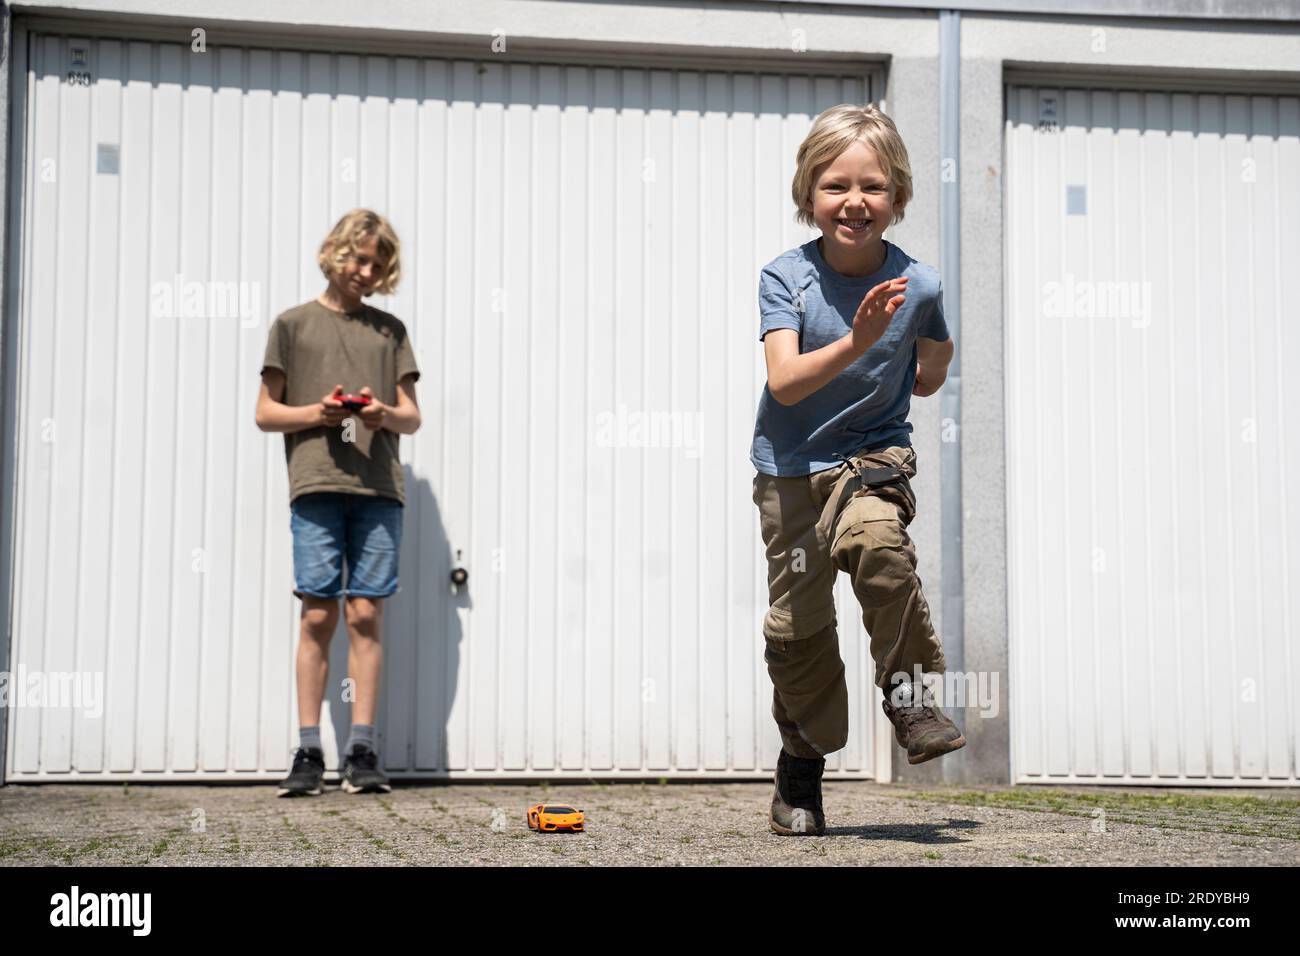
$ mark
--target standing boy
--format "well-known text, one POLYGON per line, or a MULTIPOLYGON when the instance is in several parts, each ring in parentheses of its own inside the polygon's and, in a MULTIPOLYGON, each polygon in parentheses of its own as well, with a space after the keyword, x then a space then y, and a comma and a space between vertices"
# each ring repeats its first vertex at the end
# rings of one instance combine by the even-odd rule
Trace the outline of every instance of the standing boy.
POLYGON ((387 220, 370 210, 356 209, 341 218, 319 248, 318 262, 329 286, 317 298, 280 314, 270 329, 256 411, 257 426, 267 432, 284 432, 289 476, 295 593, 302 601, 296 669, 300 741, 289 776, 280 784, 277 796, 323 793, 324 761, 319 722, 328 669, 328 648, 339 617, 338 597, 346 595, 346 619, 351 639, 347 671, 355 686, 351 726, 341 774, 341 787, 350 793, 391 791, 391 786, 379 766, 373 726, 381 675, 382 599, 398 591, 398 563, 404 508, 404 481, 397 436, 416 432, 421 422, 414 390, 419 373, 405 325, 392 315, 360 301, 367 295, 394 293, 401 274, 399 241, 387 220))
POLYGON ((916 552, 905 529, 914 518, 916 501, 909 482, 916 472, 907 419, 911 395, 931 395, 941 387, 954 349, 943 318, 939 274, 882 238, 913 195, 906 148, 892 120, 874 107, 841 105, 819 114, 799 150, 792 190, 798 221, 821 230, 821 236, 779 256, 762 269, 759 288, 761 323, 768 377, 758 408, 750 459, 757 470, 753 487, 769 569, 769 609, 764 619, 765 661, 774 686, 773 713, 783 739, 770 812, 770 827, 780 834, 823 834, 821 781, 826 755, 845 746, 848 732, 847 686, 839 650, 832 590, 837 569, 848 573, 861 608, 885 710, 913 764, 965 746, 960 730, 911 683, 915 673, 943 673, 946 663, 916 574, 916 552))

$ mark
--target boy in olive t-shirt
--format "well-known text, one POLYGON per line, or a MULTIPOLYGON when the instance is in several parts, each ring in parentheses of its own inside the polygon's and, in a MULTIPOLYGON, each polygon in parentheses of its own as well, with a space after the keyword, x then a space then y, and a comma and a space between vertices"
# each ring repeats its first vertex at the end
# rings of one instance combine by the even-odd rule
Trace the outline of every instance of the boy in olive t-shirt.
POLYGON ((297 671, 300 741, 289 776, 279 784, 278 796, 322 793, 324 762, 319 723, 328 665, 328 647, 339 617, 338 598, 345 595, 350 638, 349 673, 356 685, 352 724, 341 772, 341 785, 347 793, 386 792, 392 789, 379 767, 373 727, 382 662, 382 599, 398 591, 398 565, 405 497, 398 435, 415 433, 421 422, 414 391, 419 372, 404 324, 393 315, 361 302, 363 296, 394 291, 400 275, 399 242, 389 223, 372 211, 357 209, 342 217, 322 245, 317 260, 330 285, 318 298, 283 312, 270 327, 255 420, 261 430, 284 433, 289 479, 295 594, 302 599, 297 671))

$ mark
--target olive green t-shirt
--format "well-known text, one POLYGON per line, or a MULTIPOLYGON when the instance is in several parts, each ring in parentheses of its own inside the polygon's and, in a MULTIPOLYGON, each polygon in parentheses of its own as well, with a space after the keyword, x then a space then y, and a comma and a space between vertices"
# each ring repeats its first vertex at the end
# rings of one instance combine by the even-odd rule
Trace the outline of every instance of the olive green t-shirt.
MULTIPOLYGON (((334 311, 313 300, 281 313, 271 325, 263 366, 280 369, 287 377, 282 403, 292 406, 314 405, 341 383, 345 394, 355 394, 368 385, 376 399, 388 405, 397 405, 397 383, 407 375, 419 376, 411 342, 403 323, 391 314, 363 303, 357 310, 347 314, 334 311)), ((349 436, 344 426, 312 428, 284 435, 291 501, 303 494, 318 492, 341 492, 394 498, 404 504, 404 478, 399 456, 399 434, 382 427, 374 431, 365 427, 357 413, 349 436)))

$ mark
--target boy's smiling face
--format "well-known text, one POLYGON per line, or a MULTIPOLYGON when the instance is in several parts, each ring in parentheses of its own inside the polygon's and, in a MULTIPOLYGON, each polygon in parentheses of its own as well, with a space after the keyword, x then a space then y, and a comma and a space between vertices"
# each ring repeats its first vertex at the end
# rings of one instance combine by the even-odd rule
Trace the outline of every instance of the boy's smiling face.
POLYGON ((893 222, 895 190, 884 170, 874 148, 858 139, 822 169, 813 184, 811 197, 805 203, 823 237, 821 249, 824 258, 838 271, 852 273, 883 260, 882 233, 893 222))
POLYGON ((356 248, 353 254, 345 259, 341 268, 334 278, 335 283, 343 297, 349 299, 359 299, 370 294, 383 275, 388 261, 379 253, 377 236, 370 236, 356 248))

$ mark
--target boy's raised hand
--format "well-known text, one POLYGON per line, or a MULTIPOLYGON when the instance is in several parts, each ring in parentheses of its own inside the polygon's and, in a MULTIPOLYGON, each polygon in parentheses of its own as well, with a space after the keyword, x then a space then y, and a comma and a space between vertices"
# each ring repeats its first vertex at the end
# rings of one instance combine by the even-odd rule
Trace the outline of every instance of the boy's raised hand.
POLYGON ((319 420, 318 425, 333 427, 340 425, 347 416, 348 412, 339 399, 343 392, 343 385, 336 385, 333 392, 322 397, 319 409, 319 420))
POLYGON ((370 402, 358 412, 366 428, 373 431, 382 427, 388 410, 388 406, 374 398, 371 388, 367 386, 361 389, 359 394, 370 398, 370 402))
POLYGON ((863 299, 855 314, 852 329, 853 346, 860 352, 865 352, 882 338, 898 308, 904 303, 908 278, 904 276, 881 283, 870 290, 863 299))

